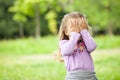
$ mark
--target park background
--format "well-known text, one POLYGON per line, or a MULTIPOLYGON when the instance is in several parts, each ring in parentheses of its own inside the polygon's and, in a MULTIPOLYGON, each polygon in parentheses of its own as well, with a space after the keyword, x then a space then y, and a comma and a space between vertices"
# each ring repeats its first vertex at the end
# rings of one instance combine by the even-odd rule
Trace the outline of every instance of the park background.
POLYGON ((0 80, 64 80, 64 78, 66 73, 64 65, 64 63, 59 62, 55 60, 54 59, 53 55, 57 52, 58 48, 58 44, 59 40, 58 36, 58 32, 61 21, 61 20, 65 14, 70 12, 73 11, 77 11, 82 13, 85 14, 88 20, 89 25, 92 27, 93 31, 93 36, 97 44, 97 48, 92 54, 93 60, 95 64, 95 68, 96 74, 99 80, 120 80, 120 57, 119 59, 120 53, 120 21, 119 23, 120 17, 120 0, 0 0, 0 80))

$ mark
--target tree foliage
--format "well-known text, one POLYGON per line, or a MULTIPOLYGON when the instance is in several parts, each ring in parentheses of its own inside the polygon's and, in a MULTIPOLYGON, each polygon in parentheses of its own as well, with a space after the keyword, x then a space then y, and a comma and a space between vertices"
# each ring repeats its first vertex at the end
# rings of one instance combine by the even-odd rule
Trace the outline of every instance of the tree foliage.
POLYGON ((113 35, 114 28, 118 28, 120 29, 119 19, 118 21, 120 10, 117 8, 119 8, 120 2, 119 0, 75 0, 75 1, 73 0, 67 7, 66 5, 65 11, 69 12, 74 11, 80 11, 82 13, 86 14, 88 19, 89 19, 90 26, 91 25, 92 25, 96 32, 102 31, 106 32, 111 35, 112 33, 113 35), (114 26, 115 25, 117 26, 114 26))
POLYGON ((120 12, 119 5, 120 5, 120 1, 118 0, 0 0, 0 38, 7 38, 14 37, 12 38, 18 37, 19 34, 21 37, 25 35, 26 36, 34 36, 38 37, 41 35, 54 34, 58 33, 58 29, 60 25, 61 18, 62 18, 64 14, 73 11, 78 11, 86 15, 87 18, 90 25, 93 29, 96 34, 107 34, 111 35, 115 34, 119 34, 120 26, 119 20, 120 16, 119 17, 120 12))

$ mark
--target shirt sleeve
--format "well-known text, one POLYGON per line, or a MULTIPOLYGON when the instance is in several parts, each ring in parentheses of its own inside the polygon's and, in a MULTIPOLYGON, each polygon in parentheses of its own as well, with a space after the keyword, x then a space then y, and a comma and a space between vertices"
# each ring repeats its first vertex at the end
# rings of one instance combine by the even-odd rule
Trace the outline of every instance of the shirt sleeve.
POLYGON ((87 51, 91 53, 92 51, 96 49, 97 46, 90 34, 86 29, 84 30, 83 30, 80 32, 83 40, 85 44, 87 51))
POLYGON ((77 42, 80 37, 81 34, 76 32, 71 32, 70 35, 70 39, 68 40, 61 40, 59 43, 59 44, 61 51, 62 55, 70 55, 74 53, 74 48, 75 50, 76 44, 77 42))

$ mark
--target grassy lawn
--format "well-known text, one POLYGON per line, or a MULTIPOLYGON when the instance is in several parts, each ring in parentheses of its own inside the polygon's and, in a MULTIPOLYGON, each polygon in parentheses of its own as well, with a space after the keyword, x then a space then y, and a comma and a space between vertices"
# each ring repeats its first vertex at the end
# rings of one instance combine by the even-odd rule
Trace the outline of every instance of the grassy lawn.
POLYGON ((38 58, 36 57, 41 55, 32 56, 31 54, 31 57, 26 55, 25 57, 25 55, 21 55, 17 56, 16 55, 10 56, 11 55, 7 56, 3 56, 2 54, 2 58, 0 55, 0 80, 64 80, 65 73, 65 69, 63 63, 61 63, 53 61, 53 59, 47 60, 38 58))
POLYGON ((57 37, 53 36, 46 36, 48 37, 43 37, 43 38, 35 40, 34 38, 27 38, 23 39, 9 40, 4 40, 0 41, 0 54, 16 54, 14 55, 19 54, 21 54, 19 55, 24 54, 37 54, 50 53, 58 48, 57 45, 58 47, 58 41, 57 37))
MULTIPOLYGON (((21 54, 19 55, 24 54, 45 54, 52 53, 53 51, 58 49, 58 37, 56 36, 48 36, 46 37, 41 38, 37 40, 36 40, 32 38, 19 39, 13 40, 1 40, 0 43, 0 54, 21 54)), ((97 36, 99 37, 95 37, 95 40, 98 46, 97 49, 109 49, 116 48, 120 48, 120 36, 115 36, 111 37, 107 36, 97 36)))
MULTIPOLYGON (((4 55, 0 56, 0 80, 64 80, 65 74, 66 74, 65 70, 64 63, 57 62, 52 59, 51 57, 49 58, 44 59, 39 57, 41 55, 25 55, 27 56, 23 55, 15 56, 17 55, 9 56, 2 56, 4 55)), ((108 54, 98 53, 94 53, 92 54, 95 65, 96 74, 99 80, 120 80, 119 71, 120 73, 120 67, 119 69, 120 63, 120 57, 119 59, 120 54, 118 53, 108 54)))
MULTIPOLYGON (((109 54, 104 54, 98 53, 99 54, 94 54, 93 57, 95 65, 96 73, 97 75, 99 80, 120 80, 120 74, 119 76, 120 67, 119 69, 120 63, 120 58, 117 56, 120 56, 120 53, 116 54, 117 53, 110 54, 108 53, 109 54)), ((105 52, 107 53, 107 51, 105 52)))
MULTIPOLYGON (((19 39, 13 40, 1 40, 0 43, 0 80, 64 80, 65 75, 66 73, 64 65, 64 63, 57 62, 52 59, 52 57, 48 56, 48 57, 41 57, 41 55, 48 55, 52 54, 52 52, 58 49, 58 38, 55 36, 49 36, 36 40, 32 38, 19 39), (48 58, 49 57, 50 57, 50 59, 48 58)), ((119 71, 120 73, 120 57, 119 59, 120 53, 120 37, 118 36, 109 37, 107 36, 99 36, 94 38, 98 46, 96 51, 92 54, 95 65, 96 75, 97 75, 99 80, 120 80, 119 71), (116 49, 116 47, 118 51, 114 51, 111 49, 116 49), (105 50, 103 51, 101 53, 101 50, 105 50)))

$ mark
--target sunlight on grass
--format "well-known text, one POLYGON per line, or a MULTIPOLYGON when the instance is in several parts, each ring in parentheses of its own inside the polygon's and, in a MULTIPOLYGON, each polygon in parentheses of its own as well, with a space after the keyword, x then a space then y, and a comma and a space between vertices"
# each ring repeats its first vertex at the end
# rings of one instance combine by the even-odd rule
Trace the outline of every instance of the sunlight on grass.
POLYGON ((95 63, 96 72, 99 79, 100 80, 120 80, 119 71, 120 73, 120 67, 119 69, 120 62, 120 58, 117 56, 120 56, 120 53, 116 54, 118 53, 112 53, 114 54, 109 53, 111 54, 107 53, 107 52, 106 50, 106 54, 99 53, 97 54, 93 54, 93 58, 95 63))
POLYGON ((99 36, 95 37, 95 40, 98 46, 97 49, 108 49, 115 48, 119 47, 120 49, 120 36, 99 36))
MULTIPOLYGON (((57 80, 64 80, 64 79, 66 72, 65 70, 64 63, 56 62, 52 57, 52 55, 23 55, 15 56, 17 55, 10 56, 10 55, 8 56, 0 56, 0 79, 3 80, 57 80), (11 66, 10 64, 11 62, 11 66)), ((105 53, 107 54, 100 53, 96 53, 96 52, 92 54, 95 65, 96 74, 99 80, 120 80, 119 71, 120 73, 120 67, 119 69, 120 61, 120 57, 119 59, 120 54, 118 53, 111 54, 105 53)))
MULTIPOLYGON (((32 38, 19 39, 13 40, 4 40, 0 41, 0 80, 57 80, 64 80, 64 79, 66 72, 65 70, 64 63, 61 63, 54 61, 51 54, 57 49, 58 49, 58 40, 57 36, 48 36, 36 40, 32 38), (47 57, 46 55, 47 53, 47 57)), ((95 65, 96 74, 97 74, 99 80, 120 80, 119 71, 120 73, 120 67, 119 69, 120 63, 120 57, 119 59, 120 53, 120 49, 119 51, 120 45, 120 37, 118 36, 109 37, 107 36, 99 36, 94 38, 97 44, 97 50, 92 53, 93 58, 95 65)))
POLYGON ((40 39, 38 39, 36 40, 32 38, 22 39, 10 40, 6 40, 0 41, 0 45, 1 43, 0 48, 0 55, 1 53, 4 54, 16 54, 14 55, 21 54, 37 54, 50 53, 57 49, 58 47, 58 38, 56 37, 50 36, 46 36, 48 37, 44 37, 40 39))
MULTIPOLYGON (((58 49, 58 37, 56 36, 47 36, 36 40, 37 39, 31 38, 20 39, 12 40, 4 40, 0 41, 0 54, 13 54, 17 55, 22 54, 46 54, 51 53, 56 50, 58 49)), ((96 38, 95 36, 95 41, 98 47, 96 48, 99 49, 107 49, 116 48, 120 48, 120 37, 118 36, 108 37, 110 36, 97 36, 96 38)))
MULTIPOLYGON (((22 57, 21 55, 19 58, 14 61, 14 64, 10 65, 8 65, 7 60, 5 62, 3 59, 4 62, 0 64, 0 79, 5 80, 56 80, 57 77, 58 79, 59 80, 64 80, 65 73, 65 69, 63 63, 58 63, 52 60, 46 60, 40 59, 36 59, 37 56, 32 56, 34 57, 29 56, 29 59, 27 55, 26 58, 27 59, 23 59, 26 57, 24 56, 22 57), (19 60, 22 63, 18 63, 19 60)), ((11 58, 13 58, 16 56, 11 56, 11 58)), ((8 60, 9 62, 13 62, 12 61, 8 60)))

